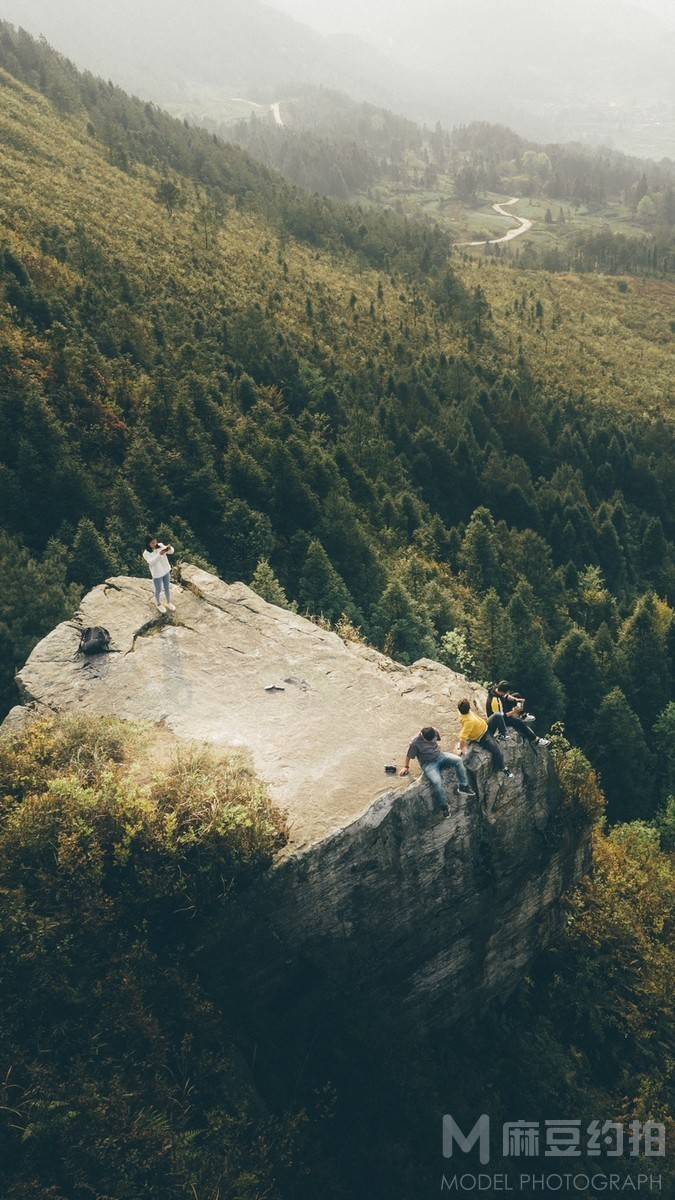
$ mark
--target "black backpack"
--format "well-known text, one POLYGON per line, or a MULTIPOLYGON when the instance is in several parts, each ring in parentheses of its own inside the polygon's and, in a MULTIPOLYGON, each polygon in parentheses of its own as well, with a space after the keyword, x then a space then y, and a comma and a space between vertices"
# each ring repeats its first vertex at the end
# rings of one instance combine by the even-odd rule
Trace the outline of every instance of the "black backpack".
POLYGON ((88 627, 82 630, 78 652, 86 656, 92 656, 109 652, 111 640, 111 636, 107 629, 103 627, 88 627))

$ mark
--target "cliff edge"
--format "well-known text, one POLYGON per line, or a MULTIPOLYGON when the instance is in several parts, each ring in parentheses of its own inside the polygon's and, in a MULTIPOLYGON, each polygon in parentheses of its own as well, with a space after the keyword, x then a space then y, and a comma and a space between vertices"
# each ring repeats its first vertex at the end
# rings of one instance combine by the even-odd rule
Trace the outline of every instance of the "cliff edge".
POLYGON ((147 579, 113 578, 87 594, 75 619, 60 625, 37 646, 17 679, 25 703, 7 717, 8 729, 35 711, 86 711, 157 723, 178 743, 207 743, 218 750, 244 750, 289 820, 290 843, 246 907, 255 952, 245 967, 250 985, 263 1004, 288 991, 295 970, 314 987, 360 991, 411 1020, 446 1024, 513 988, 538 950, 547 944, 559 923, 562 897, 590 866, 590 830, 563 802, 551 752, 526 746, 511 732, 504 750, 513 778, 494 775, 488 754, 477 748, 466 758, 477 796, 453 795, 454 773, 448 772, 451 814, 446 820, 435 811, 427 784, 386 776, 385 764, 402 762, 408 743, 424 724, 436 724, 450 750, 457 739, 457 703, 464 695, 483 701, 483 689, 437 663, 424 660, 407 669, 368 647, 346 642, 302 617, 268 604, 241 583, 230 585, 199 569, 184 564, 176 594, 177 613, 159 618, 147 579), (81 628, 104 625, 112 636, 112 653, 87 661, 77 654, 81 628))

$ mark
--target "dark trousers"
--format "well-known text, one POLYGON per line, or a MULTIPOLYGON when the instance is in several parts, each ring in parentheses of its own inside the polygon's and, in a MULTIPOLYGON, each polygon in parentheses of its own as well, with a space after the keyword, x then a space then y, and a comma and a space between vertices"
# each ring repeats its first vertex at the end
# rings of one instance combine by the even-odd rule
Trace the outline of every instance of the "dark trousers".
MULTIPOLYGON (((491 755, 494 766, 496 770, 503 771, 505 767, 505 761, 501 750, 489 731, 479 740, 478 744, 488 751, 491 755)), ((494 714, 498 716, 501 714, 494 714)))
POLYGON ((532 744, 537 741, 537 736, 532 730, 528 724, 519 718, 499 713, 495 713, 488 719, 488 730, 491 735, 498 733, 506 737, 507 727, 513 728, 524 740, 532 744))
POLYGON ((535 743, 537 740, 537 736, 526 722, 519 718, 507 715, 505 718, 506 725, 515 729, 524 740, 530 743, 535 743))

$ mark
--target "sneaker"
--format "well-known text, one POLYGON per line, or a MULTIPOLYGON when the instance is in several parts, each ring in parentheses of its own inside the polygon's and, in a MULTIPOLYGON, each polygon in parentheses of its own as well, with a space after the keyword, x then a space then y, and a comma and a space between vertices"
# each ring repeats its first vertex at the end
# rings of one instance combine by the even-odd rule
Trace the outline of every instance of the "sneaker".
POLYGON ((445 804, 440 810, 443 817, 445 818, 449 817, 450 813, 449 807, 445 804))
POLYGON ((168 603, 166 607, 167 607, 169 611, 174 612, 176 611, 176 606, 172 603, 168 603))
POLYGON ((471 797, 475 796, 475 792, 468 786, 458 786, 458 794, 466 796, 471 797))
POLYGON ((524 714, 521 719, 527 724, 534 724, 536 721, 536 716, 529 714, 524 714))
POLYGON ((157 606, 158 610, 161 615, 165 615, 167 610, 164 604, 158 604, 157 606))
POLYGON ((547 747, 551 745, 550 739, 542 738, 538 738, 536 743, 539 747, 543 748, 547 747))
POLYGON ((504 777, 509 779, 514 778, 514 775, 512 771, 507 767, 503 769, 503 773, 504 777))

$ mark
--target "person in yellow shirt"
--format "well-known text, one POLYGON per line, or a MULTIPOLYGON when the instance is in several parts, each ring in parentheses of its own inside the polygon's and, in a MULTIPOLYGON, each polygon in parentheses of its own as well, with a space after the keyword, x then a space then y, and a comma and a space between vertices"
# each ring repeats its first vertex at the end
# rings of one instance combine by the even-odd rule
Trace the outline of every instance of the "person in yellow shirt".
POLYGON ((458 706, 460 717, 460 747, 463 754, 467 751, 471 744, 478 744, 490 753, 495 769, 501 772, 508 778, 512 778, 512 773, 506 765, 501 749, 489 731, 488 722, 472 709, 468 699, 463 699, 458 706))

